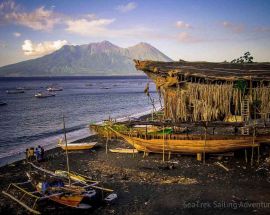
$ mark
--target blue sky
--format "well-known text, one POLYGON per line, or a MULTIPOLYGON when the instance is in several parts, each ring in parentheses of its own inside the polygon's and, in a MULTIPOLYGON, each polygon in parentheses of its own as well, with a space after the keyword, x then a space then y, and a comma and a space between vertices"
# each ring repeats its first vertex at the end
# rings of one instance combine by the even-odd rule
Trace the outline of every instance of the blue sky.
POLYGON ((130 1, 116 0, 78 0, 74 1, 54 0, 0 0, 0 66, 42 56, 58 49, 65 44, 72 44, 76 45, 107 40, 121 47, 128 47, 140 42, 148 42, 170 57, 175 60, 181 59, 193 61, 199 60, 214 61, 231 60, 241 55, 246 51, 250 51, 257 61, 270 61, 270 1, 266 0, 159 0, 130 1))

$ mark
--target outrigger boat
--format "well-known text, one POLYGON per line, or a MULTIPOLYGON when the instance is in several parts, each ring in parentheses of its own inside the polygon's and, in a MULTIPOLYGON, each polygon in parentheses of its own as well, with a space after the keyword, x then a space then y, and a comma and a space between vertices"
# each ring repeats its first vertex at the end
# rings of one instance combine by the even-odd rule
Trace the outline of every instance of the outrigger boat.
POLYGON ((97 186, 99 182, 90 179, 82 175, 72 172, 70 172, 67 145, 64 116, 63 117, 64 134, 66 146, 67 171, 57 171, 53 172, 39 167, 32 163, 29 164, 35 169, 26 173, 29 179, 27 182, 15 184, 15 183, 10 184, 7 190, 1 192, 5 195, 9 197, 34 214, 41 214, 37 209, 37 205, 39 201, 49 199, 55 202, 69 207, 81 209, 88 209, 104 202, 106 203, 110 203, 117 199, 117 194, 112 192, 113 190, 97 186), (28 188, 22 186, 31 184, 35 191, 30 191, 28 188), (29 199, 33 199, 33 201, 29 201, 29 199))
POLYGON ((66 147, 66 145, 62 143, 58 143, 58 146, 62 148, 64 150, 87 150, 92 148, 98 143, 96 142, 91 142, 89 143, 68 143, 66 147))
POLYGON ((2 193, 18 203, 29 211, 35 214, 41 214, 37 209, 39 202, 50 199, 55 202, 69 207, 81 209, 88 209, 94 206, 104 203, 111 203, 117 198, 117 194, 113 193, 113 190, 105 188, 98 186, 99 182, 91 180, 84 176, 72 172, 72 177, 68 176, 67 172, 58 170, 55 173, 51 171, 42 168, 30 163, 34 170, 30 171, 26 173, 29 179, 28 181, 21 183, 11 183, 5 191, 2 191, 2 193), (70 184, 67 182, 71 180, 70 184))

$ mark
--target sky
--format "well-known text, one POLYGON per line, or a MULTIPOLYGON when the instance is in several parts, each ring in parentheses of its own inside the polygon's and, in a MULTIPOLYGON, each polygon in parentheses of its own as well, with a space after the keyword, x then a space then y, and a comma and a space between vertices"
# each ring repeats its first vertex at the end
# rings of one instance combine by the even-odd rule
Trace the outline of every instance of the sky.
POLYGON ((50 53, 60 48, 64 45, 78 45, 107 40, 123 48, 135 45, 140 42, 146 42, 152 45, 174 60, 200 61, 212 61, 216 62, 229 61, 242 55, 249 50, 257 62, 270 61, 270 0, 136 0, 132 1, 116 0, 78 0, 74 1, 62 0, 0 0, 0 66, 40 57, 50 53))

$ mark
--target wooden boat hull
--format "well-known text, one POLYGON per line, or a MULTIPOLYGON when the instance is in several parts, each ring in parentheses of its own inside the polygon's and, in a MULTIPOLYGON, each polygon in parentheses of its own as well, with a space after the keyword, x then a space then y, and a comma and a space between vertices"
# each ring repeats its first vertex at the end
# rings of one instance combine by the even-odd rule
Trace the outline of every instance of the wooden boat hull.
POLYGON ((218 153, 232 151, 245 148, 255 147, 259 146, 260 139, 255 139, 255 142, 252 141, 252 137, 243 139, 239 138, 231 139, 212 139, 208 140, 198 139, 193 140, 189 139, 145 139, 136 137, 132 137, 121 133, 116 131, 111 128, 111 130, 118 136, 123 138, 128 143, 139 151, 152 152, 159 153, 163 153, 163 151, 166 153, 170 152, 175 153, 185 153, 189 154, 200 153, 218 153))
POLYGON ((73 196, 56 196, 48 198, 51 199, 51 200, 60 204, 65 205, 71 207, 77 208, 84 197, 81 195, 77 195, 73 196))
MULTIPOLYGON (((87 150, 92 148, 98 143, 96 142, 92 142, 94 143, 89 143, 77 144, 73 143, 75 144, 67 144, 67 150, 87 150)), ((66 145, 64 144, 58 144, 59 148, 60 147, 64 150, 66 150, 66 145)))
MULTIPOLYGON (((52 189, 57 189, 54 191, 56 194, 56 195, 49 195, 48 198, 49 199, 60 204, 71 207, 77 208, 83 199, 85 197, 81 194, 80 194, 83 190, 83 189, 79 187, 80 188, 70 185, 72 186, 66 186, 57 188, 57 187, 52 189), (62 193, 63 192, 63 194, 57 196, 57 193, 62 193), (64 194, 65 192, 67 193, 65 194, 64 194), (56 190, 58 189, 58 191, 56 190)), ((36 190, 40 192, 42 192, 42 183, 38 183, 36 186, 36 190)))

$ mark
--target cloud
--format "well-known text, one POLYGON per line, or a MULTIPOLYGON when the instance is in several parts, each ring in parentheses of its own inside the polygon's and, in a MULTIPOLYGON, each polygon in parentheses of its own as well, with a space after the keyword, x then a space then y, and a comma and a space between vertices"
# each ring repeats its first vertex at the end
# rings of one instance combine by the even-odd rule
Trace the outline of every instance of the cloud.
POLYGON ((185 28, 183 29, 191 28, 191 25, 182 21, 177 21, 176 24, 177 29, 178 28, 183 28, 181 29, 185 28))
POLYGON ((186 32, 181 32, 181 33, 177 35, 176 39, 178 42, 185 43, 195 43, 202 42, 202 39, 197 38, 186 32))
POLYGON ((16 37, 20 37, 21 35, 22 34, 18 32, 14 32, 13 35, 16 37))
POLYGON ((260 26, 262 27, 257 27, 253 30, 256 32, 262 32, 262 33, 266 32, 270 32, 270 27, 264 27, 260 26))
POLYGON ((84 19, 70 20, 66 22, 67 26, 66 31, 71 32, 69 33, 74 33, 86 36, 99 36, 106 35, 107 29, 105 28, 116 20, 114 19, 91 19, 93 18, 87 19, 86 18, 84 19))
POLYGON ((7 43, 3 41, 0 41, 0 48, 6 48, 7 47, 7 43))
POLYGON ((52 30, 55 25, 60 22, 60 17, 59 15, 54 13, 53 10, 48 10, 43 6, 38 8, 31 12, 27 12, 13 1, 4 1, 4 2, 0 4, 0 20, 4 23, 13 23, 19 25, 25 26, 32 29, 37 30, 48 31, 52 30))
POLYGON ((30 40, 25 40, 22 46, 22 49, 25 55, 30 56, 42 56, 53 52, 59 49, 63 46, 67 44, 67 41, 65 40, 50 41, 46 41, 41 43, 34 43, 30 40))
POLYGON ((235 24, 227 21, 223 21, 225 22, 222 22, 222 26, 227 29, 235 33, 242 33, 245 29, 243 25, 235 24))
POLYGON ((158 35, 151 29, 147 28, 143 26, 134 26, 131 28, 125 28, 117 29, 111 26, 115 21, 115 19, 114 18, 110 19, 96 18, 92 19, 82 18, 84 19, 80 19, 70 20, 66 21, 67 27, 65 30, 70 33, 81 35, 81 36, 105 38, 131 38, 131 39, 135 38, 139 39, 139 38, 143 39, 147 38, 154 39, 158 37, 162 37, 162 35, 158 35))
POLYGON ((130 2, 125 5, 119 5, 116 7, 116 11, 117 10, 121 12, 124 13, 134 10, 137 6, 137 4, 133 2, 130 2))

